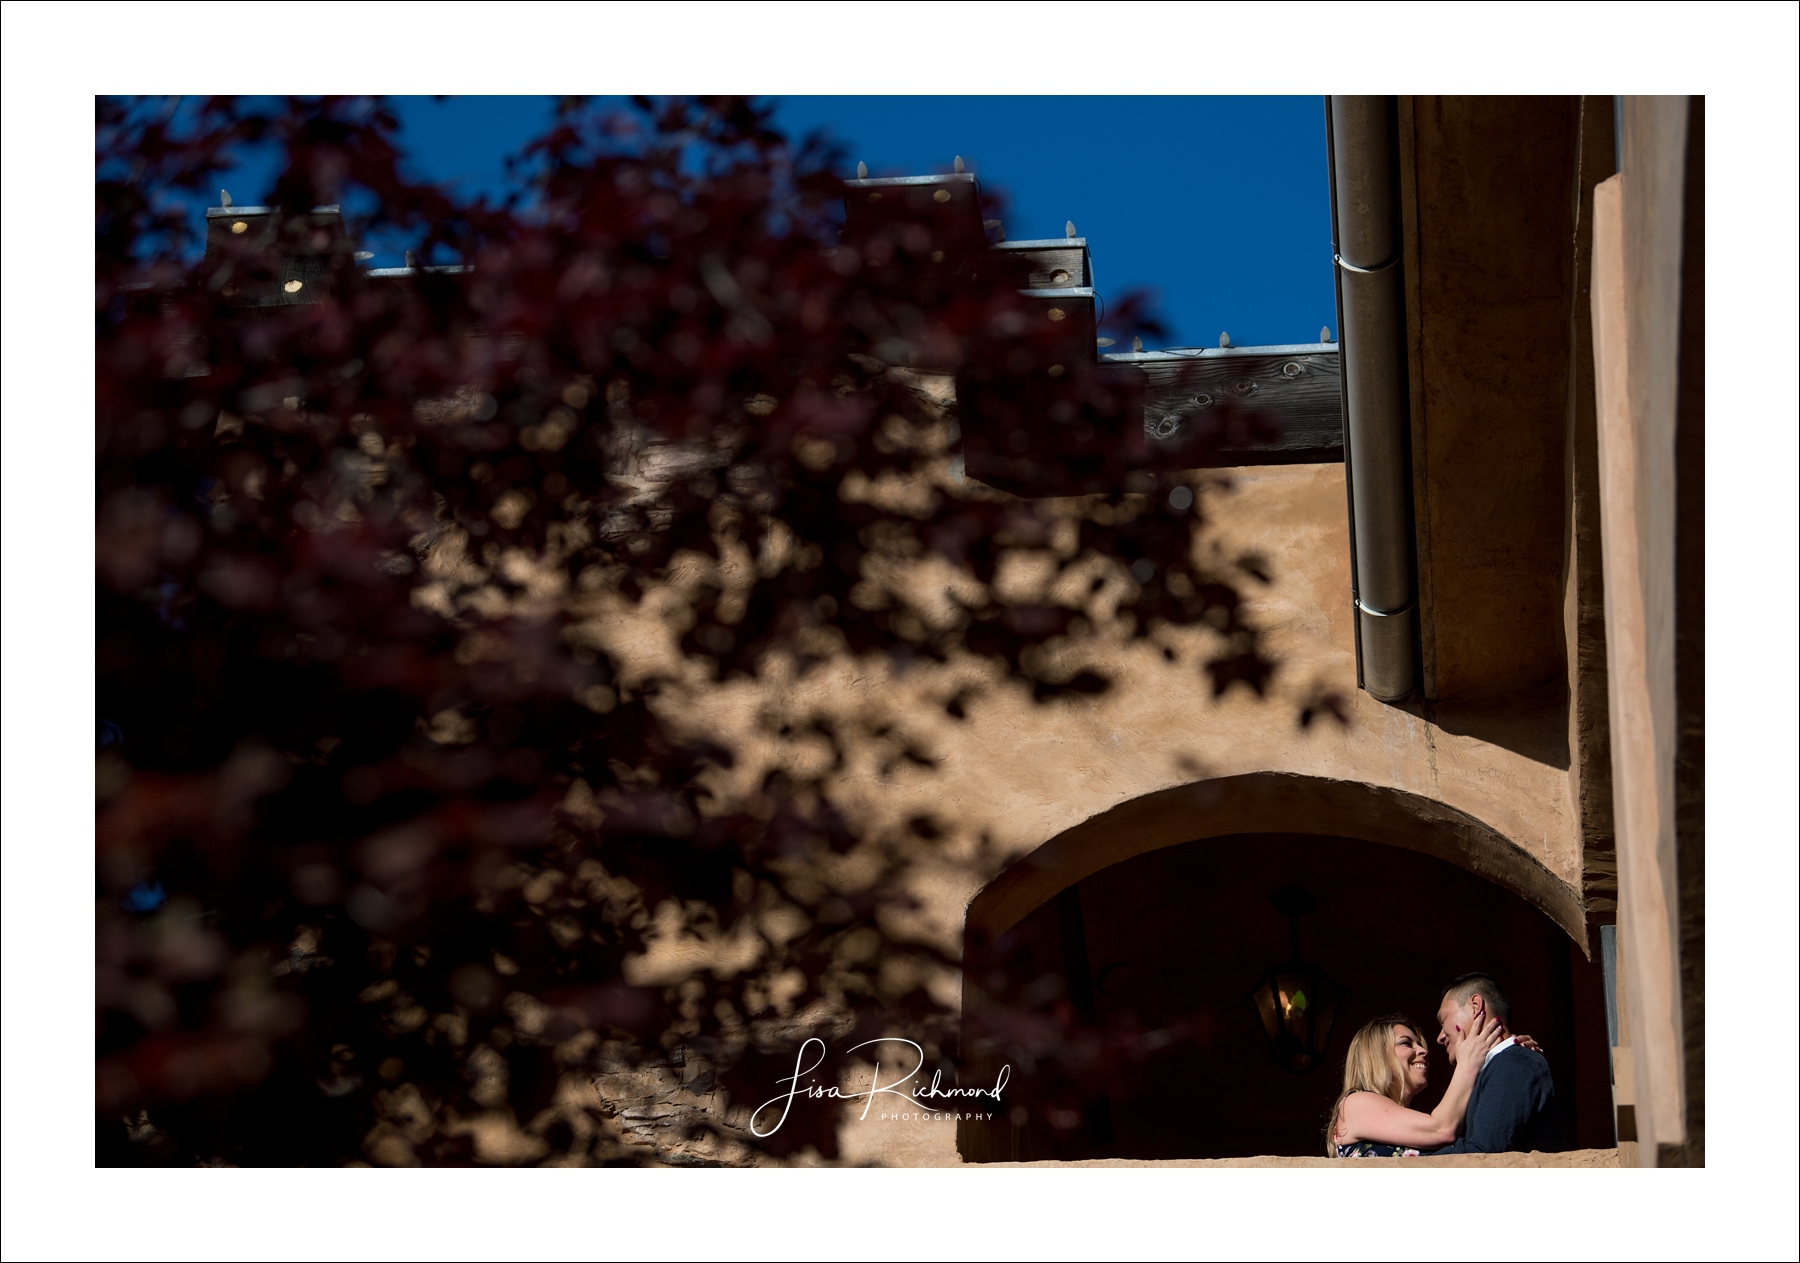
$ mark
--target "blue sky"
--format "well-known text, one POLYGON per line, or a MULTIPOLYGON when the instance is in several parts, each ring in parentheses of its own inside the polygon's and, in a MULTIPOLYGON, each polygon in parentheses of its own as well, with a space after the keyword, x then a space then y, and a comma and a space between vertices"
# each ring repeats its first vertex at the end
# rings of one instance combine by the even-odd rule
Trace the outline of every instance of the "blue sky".
MULTIPOLYGON (((1222 331, 1240 345, 1317 341, 1321 325, 1335 328, 1323 108, 1320 97, 801 97, 775 98, 777 124, 796 135, 824 128, 842 143, 850 165, 866 161, 872 174, 921 174, 947 169, 959 154, 988 190, 1003 195, 1008 238, 1060 237, 1071 219, 1089 242, 1099 288, 1109 296, 1140 285, 1157 290, 1171 345, 1216 345, 1222 331)), ((474 193, 505 188, 504 160, 549 121, 549 97, 401 97, 394 101, 403 123, 402 139, 419 175, 474 193)), ((262 196, 270 173, 248 166, 225 181, 241 205, 262 196)), ((400 262, 377 254, 376 266, 400 262)))

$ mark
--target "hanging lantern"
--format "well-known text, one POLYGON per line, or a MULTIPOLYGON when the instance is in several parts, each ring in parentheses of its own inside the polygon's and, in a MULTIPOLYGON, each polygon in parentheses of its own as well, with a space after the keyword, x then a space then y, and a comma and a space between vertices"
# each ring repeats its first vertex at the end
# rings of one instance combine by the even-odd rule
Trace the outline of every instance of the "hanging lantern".
POLYGON ((1261 1020, 1277 1064, 1291 1073, 1308 1073, 1324 1062, 1337 1009, 1348 991, 1327 975, 1323 969, 1304 963, 1298 949, 1298 918, 1313 910, 1314 899, 1306 889, 1290 885, 1273 892, 1270 900, 1278 910, 1290 918, 1290 957, 1287 963, 1269 970, 1247 1000, 1261 1020))

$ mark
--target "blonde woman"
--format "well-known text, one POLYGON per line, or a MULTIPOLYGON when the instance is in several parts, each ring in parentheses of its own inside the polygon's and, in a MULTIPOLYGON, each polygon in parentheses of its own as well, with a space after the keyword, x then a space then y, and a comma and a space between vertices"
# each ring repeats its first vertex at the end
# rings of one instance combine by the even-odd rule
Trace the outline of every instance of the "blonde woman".
POLYGON ((1482 1012, 1460 1036, 1452 1079, 1437 1107, 1428 1114, 1408 1106, 1427 1087, 1430 1045, 1418 1025, 1400 1014, 1368 1022, 1349 1042, 1342 1091, 1332 1111, 1326 1139, 1326 1155, 1341 1158, 1411 1156, 1455 1142, 1475 1081, 1488 1052, 1507 1038, 1501 1023, 1482 1012))

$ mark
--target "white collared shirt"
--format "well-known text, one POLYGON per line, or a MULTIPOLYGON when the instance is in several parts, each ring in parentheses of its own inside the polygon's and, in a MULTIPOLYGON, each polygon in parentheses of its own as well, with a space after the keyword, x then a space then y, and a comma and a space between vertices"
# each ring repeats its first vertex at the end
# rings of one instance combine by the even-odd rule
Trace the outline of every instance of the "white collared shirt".
POLYGON ((1516 1043, 1516 1037, 1510 1036, 1494 1047, 1486 1054, 1482 1068, 1485 1070, 1487 1064, 1491 1062, 1496 1055, 1506 1048, 1516 1043))

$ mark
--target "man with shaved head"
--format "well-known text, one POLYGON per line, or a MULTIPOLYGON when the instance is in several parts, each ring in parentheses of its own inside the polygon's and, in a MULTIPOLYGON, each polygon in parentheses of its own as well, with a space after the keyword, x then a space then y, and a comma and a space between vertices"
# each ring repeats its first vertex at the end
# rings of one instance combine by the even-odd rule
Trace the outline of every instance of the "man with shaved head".
POLYGON ((1555 1152, 1563 1148, 1561 1123, 1551 1071, 1543 1055, 1519 1045, 1512 1036, 1511 1006, 1498 982, 1488 975, 1469 973, 1454 980, 1444 990, 1438 1011, 1440 1030, 1438 1040, 1454 1064, 1462 1036, 1482 1012, 1500 1026, 1505 1038, 1485 1054, 1485 1061, 1472 1088, 1458 1140, 1435 1153, 1555 1152))

